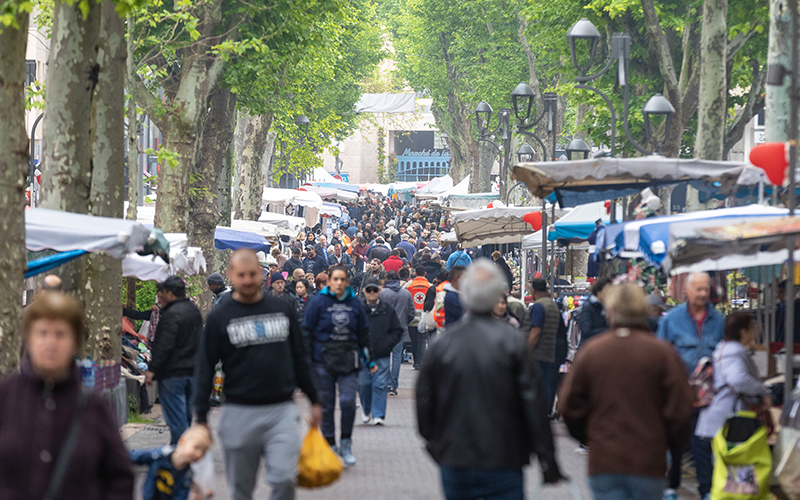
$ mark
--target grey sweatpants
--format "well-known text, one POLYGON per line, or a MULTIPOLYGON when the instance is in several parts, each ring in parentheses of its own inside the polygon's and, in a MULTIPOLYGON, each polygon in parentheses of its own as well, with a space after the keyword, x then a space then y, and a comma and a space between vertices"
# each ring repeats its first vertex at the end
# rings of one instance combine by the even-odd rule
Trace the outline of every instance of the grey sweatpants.
POLYGON ((279 404, 255 406, 228 404, 223 405, 218 432, 224 455, 227 479, 231 500, 252 500, 252 493, 255 486, 261 456, 264 456, 266 467, 266 480, 272 488, 270 500, 294 500, 299 452, 301 444, 300 427, 300 414, 292 401, 279 404))

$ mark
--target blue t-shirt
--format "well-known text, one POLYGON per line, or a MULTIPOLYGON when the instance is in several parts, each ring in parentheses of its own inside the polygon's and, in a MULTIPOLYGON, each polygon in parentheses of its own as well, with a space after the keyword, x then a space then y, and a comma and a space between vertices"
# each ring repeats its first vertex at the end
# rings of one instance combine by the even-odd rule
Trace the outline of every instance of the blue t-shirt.
POLYGON ((539 328, 543 328, 544 324, 545 316, 545 310, 542 304, 534 303, 531 307, 530 313, 531 325, 533 327, 539 328))

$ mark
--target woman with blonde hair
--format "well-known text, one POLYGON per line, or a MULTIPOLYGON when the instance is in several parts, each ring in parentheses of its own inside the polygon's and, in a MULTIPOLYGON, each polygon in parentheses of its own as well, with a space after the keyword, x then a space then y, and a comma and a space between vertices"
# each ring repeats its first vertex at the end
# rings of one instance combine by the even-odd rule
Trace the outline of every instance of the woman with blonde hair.
POLYGON ((82 347, 86 329, 82 305, 76 298, 60 293, 48 292, 40 295, 24 312, 21 328, 25 350, 20 372, 9 376, 0 385, 0 499, 30 499, 53 498, 68 500, 132 499, 134 482, 129 458, 119 433, 119 425, 108 401, 100 392, 87 389, 80 381, 75 359, 82 347))

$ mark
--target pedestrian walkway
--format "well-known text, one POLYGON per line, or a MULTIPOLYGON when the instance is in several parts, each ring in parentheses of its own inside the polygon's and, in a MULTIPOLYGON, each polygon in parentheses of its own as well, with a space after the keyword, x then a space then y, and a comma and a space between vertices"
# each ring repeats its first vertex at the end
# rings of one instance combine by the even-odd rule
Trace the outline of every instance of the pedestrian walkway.
MULTIPOLYGON (((297 500, 434 500, 443 498, 437 466, 425 450, 423 441, 417 433, 413 388, 417 373, 408 364, 404 364, 401 371, 399 395, 388 400, 386 425, 381 427, 361 425, 361 412, 357 412, 353 442, 358 465, 345 471, 340 479, 330 487, 314 490, 298 488, 297 500)), ((573 478, 578 482, 583 500, 592 498, 586 484, 586 468, 587 456, 575 453, 578 444, 567 433, 564 425, 555 425, 554 429, 559 459, 563 474, 573 478)), ((169 430, 160 420, 151 425, 134 424, 141 428, 125 440, 128 448, 155 447, 169 443, 169 430)), ((224 474, 222 454, 216 439, 213 448, 218 489, 214 500, 229 500, 224 474)), ((538 465, 534 464, 526 470, 527 498, 534 500, 540 477, 538 465)), ((572 500, 569 488, 563 485, 545 487, 543 498, 550 500, 572 500)), ((258 499, 268 498, 269 487, 265 484, 262 472, 253 498, 258 499)), ((213 409, 209 416, 209 423, 215 431, 220 416, 219 409, 213 409)), ((141 484, 145 470, 137 470, 136 500, 141 500, 141 484)), ((688 490, 681 489, 681 499, 696 499, 688 490)), ((302 398, 303 411, 307 410, 306 399, 302 398)))

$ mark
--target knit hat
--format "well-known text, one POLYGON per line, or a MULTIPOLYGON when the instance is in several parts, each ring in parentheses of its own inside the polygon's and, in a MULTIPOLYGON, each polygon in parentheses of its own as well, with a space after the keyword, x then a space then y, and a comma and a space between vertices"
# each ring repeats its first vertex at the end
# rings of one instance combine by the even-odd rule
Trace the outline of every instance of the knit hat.
POLYGON ((207 284, 212 285, 224 285, 224 280, 223 276, 219 273, 216 272, 211 274, 207 277, 207 284))
POLYGON ((278 272, 271 274, 270 282, 273 283, 277 281, 285 281, 285 279, 282 273, 278 272))

